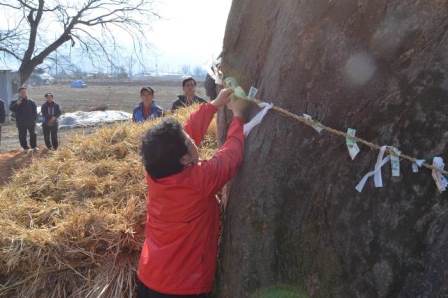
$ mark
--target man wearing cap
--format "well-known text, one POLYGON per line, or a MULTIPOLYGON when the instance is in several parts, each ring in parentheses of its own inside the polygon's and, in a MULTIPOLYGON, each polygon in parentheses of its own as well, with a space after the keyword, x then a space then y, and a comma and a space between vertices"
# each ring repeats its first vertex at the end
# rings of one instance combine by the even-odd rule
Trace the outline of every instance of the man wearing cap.
POLYGON ((49 150, 57 150, 58 146, 58 138, 57 134, 58 130, 58 119, 61 115, 61 111, 59 105, 54 102, 54 97, 52 93, 46 93, 45 95, 46 101, 41 108, 43 119, 42 127, 46 146, 49 150))
POLYGON ((18 129, 19 137, 19 141, 22 148, 26 151, 30 149, 27 142, 27 132, 29 135, 30 141, 30 145, 32 150, 37 150, 37 142, 35 130, 36 123, 37 117, 37 107, 33 100, 29 99, 27 93, 27 87, 22 87, 18 89, 19 94, 19 98, 16 100, 11 102, 10 110, 15 113, 16 123, 18 129))
POLYGON ((133 115, 133 121, 139 123, 143 122, 147 120, 151 120, 163 116, 163 109, 155 103, 154 98, 154 90, 150 87, 143 87, 140 92, 141 102, 139 105, 134 108, 133 115))
POLYGON ((191 77, 184 79, 182 83, 184 95, 179 95, 177 100, 173 103, 172 108, 173 112, 178 109, 184 107, 191 106, 192 104, 201 103, 199 104, 206 103, 207 103, 207 101, 201 98, 196 95, 196 89, 197 83, 195 79, 191 77))

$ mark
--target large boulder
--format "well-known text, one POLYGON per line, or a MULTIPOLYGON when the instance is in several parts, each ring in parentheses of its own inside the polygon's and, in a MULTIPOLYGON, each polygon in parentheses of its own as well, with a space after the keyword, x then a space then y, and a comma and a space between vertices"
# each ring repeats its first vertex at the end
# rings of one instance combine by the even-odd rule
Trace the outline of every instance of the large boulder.
MULTIPOLYGON (((361 194, 354 188, 362 176, 373 168, 378 153, 361 146, 362 152, 355 161, 351 161, 343 139, 326 133, 318 134, 311 129, 271 111, 262 123, 247 139, 244 165, 229 191, 230 200, 225 220, 218 285, 218 297, 248 297, 260 289, 284 285, 306 289, 310 297, 448 297, 448 210, 446 194, 439 194, 428 170, 413 175, 410 163, 402 162, 402 176, 392 179, 389 165, 383 170, 384 188, 377 189, 369 182, 361 194)), ((252 84, 259 88, 261 98, 298 114, 307 113, 330 126, 344 131, 349 127, 356 128, 359 136, 378 144, 398 146, 404 153, 430 160, 435 156, 445 156, 448 140, 448 6, 445 0, 337 0, 234 0, 229 18, 224 42, 223 67, 224 74, 236 77, 247 91, 252 84)), ((224 115, 220 115, 221 136, 225 130, 224 115)))

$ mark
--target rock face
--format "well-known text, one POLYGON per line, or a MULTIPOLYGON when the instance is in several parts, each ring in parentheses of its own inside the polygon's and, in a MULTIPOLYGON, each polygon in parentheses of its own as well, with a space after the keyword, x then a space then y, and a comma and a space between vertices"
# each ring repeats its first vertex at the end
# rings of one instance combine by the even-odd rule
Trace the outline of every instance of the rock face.
MULTIPOLYGON (((428 170, 413 175, 410 163, 402 162, 402 177, 392 178, 389 164, 383 171, 384 188, 375 189, 370 181, 360 195, 354 188, 362 176, 373 168, 378 153, 361 146, 362 152, 355 161, 351 161, 343 139, 324 133, 320 136, 313 130, 271 112, 260 127, 256 128, 247 140, 244 165, 229 191, 230 201, 227 211, 217 292, 219 297, 248 297, 258 289, 283 284, 305 288, 311 297, 448 297, 448 208, 447 194, 439 194, 428 170)), ((235 0, 230 13, 224 45, 223 66, 224 74, 235 76, 247 91, 252 84, 259 88, 261 98, 298 114, 306 113, 337 129, 356 128, 359 135, 378 144, 398 146, 404 153, 430 160, 435 156, 447 157, 448 129, 448 3, 444 0, 280 0, 235 0)))

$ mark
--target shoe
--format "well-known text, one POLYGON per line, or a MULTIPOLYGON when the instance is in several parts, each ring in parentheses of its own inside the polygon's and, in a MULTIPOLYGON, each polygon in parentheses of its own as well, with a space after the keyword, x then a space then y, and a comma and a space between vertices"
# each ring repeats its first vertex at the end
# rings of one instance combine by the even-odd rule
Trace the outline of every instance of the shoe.
POLYGON ((40 149, 36 147, 37 148, 33 148, 32 150, 34 153, 40 151, 40 149))
POLYGON ((26 153, 31 149, 28 148, 22 148, 21 151, 26 153))

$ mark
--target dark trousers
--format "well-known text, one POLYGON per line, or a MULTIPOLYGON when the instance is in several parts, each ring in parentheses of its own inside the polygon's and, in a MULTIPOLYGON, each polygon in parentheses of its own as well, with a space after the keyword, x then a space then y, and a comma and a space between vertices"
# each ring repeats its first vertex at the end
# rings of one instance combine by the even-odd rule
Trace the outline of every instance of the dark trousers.
POLYGON ((147 287, 140 281, 139 281, 137 277, 137 297, 140 298, 207 298, 211 297, 207 294, 193 295, 170 295, 159 293, 150 289, 147 287))
POLYGON ((45 124, 42 125, 43 130, 44 138, 46 146, 48 149, 52 149, 56 150, 58 147, 58 137, 57 135, 58 131, 58 127, 57 125, 49 126, 45 124))
POLYGON ((18 125, 19 139, 20 144, 23 149, 29 149, 27 141, 27 132, 29 133, 30 139, 30 145, 32 149, 36 148, 37 144, 36 137, 35 128, 35 124, 30 124, 28 125, 18 125))

